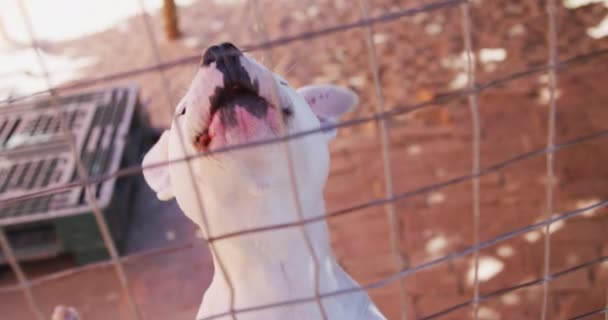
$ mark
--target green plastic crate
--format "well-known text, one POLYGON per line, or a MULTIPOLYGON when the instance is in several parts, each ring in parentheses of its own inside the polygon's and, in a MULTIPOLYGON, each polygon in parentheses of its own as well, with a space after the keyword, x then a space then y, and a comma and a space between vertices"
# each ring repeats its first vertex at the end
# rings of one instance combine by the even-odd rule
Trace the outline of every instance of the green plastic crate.
MULTIPOLYGON (((18 260, 34 260, 64 253, 71 253, 80 264, 107 259, 108 253, 103 243, 94 215, 89 206, 82 186, 77 186, 54 193, 26 199, 19 197, 69 183, 78 181, 75 162, 64 134, 60 131, 56 108, 52 107, 50 99, 10 106, 0 108, 0 226, 5 228, 18 260)), ((90 177, 106 175, 123 167, 140 163, 144 142, 151 132, 138 114, 139 102, 136 86, 109 88, 94 92, 61 98, 59 102, 84 167, 90 177)), ((90 186, 103 213, 114 241, 119 250, 124 246, 131 214, 130 202, 135 180, 142 179, 140 175, 107 180, 90 186)), ((5 262, 4 256, 0 254, 0 264, 5 262)))

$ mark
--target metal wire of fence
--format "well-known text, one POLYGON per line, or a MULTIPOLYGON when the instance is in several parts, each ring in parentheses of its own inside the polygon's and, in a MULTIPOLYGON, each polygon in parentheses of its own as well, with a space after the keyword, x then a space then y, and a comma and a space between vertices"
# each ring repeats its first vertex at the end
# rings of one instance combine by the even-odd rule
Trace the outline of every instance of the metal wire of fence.
MULTIPOLYGON (((366 34, 366 41, 371 68, 373 76, 375 97, 375 110, 378 115, 384 112, 384 95, 381 83, 380 71, 374 39, 374 30, 372 25, 365 26, 366 34)), ((385 186, 384 185, 387 198, 394 196, 393 179, 393 166, 390 158, 391 152, 389 126, 387 119, 381 119, 379 122, 379 132, 382 151, 383 171, 385 186)), ((394 260, 395 268, 397 272, 408 267, 407 263, 403 257, 399 239, 402 227, 397 220, 395 207, 393 202, 390 202, 385 205, 385 209, 390 230, 391 252, 394 260)), ((399 286, 401 310, 401 316, 402 320, 407 320, 407 296, 405 278, 399 280, 399 286)), ((359 6, 362 12, 362 19, 369 19, 369 3, 365 0, 359 0, 359 6)))
MULTIPOLYGON (((161 63, 161 56, 153 29, 146 10, 143 0, 138 0, 140 11, 148 39, 150 47, 154 54, 154 58, 157 63, 161 63)), ((215 248, 215 244, 209 241, 209 248, 216 258, 218 264, 219 270, 226 280, 226 283, 229 289, 230 309, 230 316, 233 320, 237 320, 234 310, 234 301, 235 293, 233 284, 227 272, 223 260, 215 248)), ((173 116, 174 104, 172 100, 171 95, 168 91, 169 84, 163 70, 156 70, 158 75, 163 84, 163 92, 167 101, 167 111, 170 116, 173 116)), ((205 210, 203 206, 201 197, 197 197, 196 202, 197 208, 200 213, 203 223, 202 228, 207 235, 211 234, 209 226, 207 222, 205 210)), ((190 179, 189 180, 190 185, 195 191, 197 195, 200 195, 194 176, 194 172, 189 160, 186 164, 190 179)), ((176 122, 179 143, 182 150, 185 150, 185 140, 180 129, 180 124, 176 122)), ((142 318, 140 315, 138 319, 142 318)))
MULTIPOLYGON (((608 55, 608 49, 601 49, 581 54, 562 60, 554 65, 543 65, 512 73, 502 77, 483 83, 478 84, 475 88, 451 91, 420 103, 401 105, 380 114, 374 114, 340 122, 326 126, 327 130, 355 126, 384 119, 407 114, 439 104, 443 104, 456 99, 464 97, 520 79, 543 73, 552 68, 558 70, 573 64, 584 62, 593 59, 608 55)), ((274 138, 261 140, 250 143, 224 147, 209 151, 202 152, 191 156, 156 163, 145 166, 135 165, 109 173, 91 177, 87 180, 80 180, 56 186, 45 188, 38 191, 26 193, 0 201, 0 207, 9 206, 24 200, 45 195, 49 195, 64 191, 74 187, 80 186, 84 183, 93 184, 114 178, 123 177, 140 173, 145 169, 151 169, 191 160, 200 157, 210 156, 243 149, 259 147, 266 145, 299 138, 321 132, 326 129, 311 129, 274 138)), ((19 220, 9 219, 0 221, 0 225, 8 223, 18 223, 19 220)), ((594 133, 599 137, 603 136, 602 131, 594 133)))
MULTIPOLYGON (((557 87, 557 77, 555 69, 548 70, 549 82, 549 102, 547 142, 547 147, 550 148, 555 145, 556 135, 556 123, 557 105, 556 101, 557 87)), ((551 254, 551 241, 550 224, 546 224, 544 232, 544 263, 543 294, 541 320, 546 320, 547 318, 549 299, 549 285, 551 254)), ((549 0, 546 5, 548 16, 548 29, 547 36, 549 47, 549 51, 548 64, 554 64, 557 60, 556 0, 549 0)), ((554 184, 555 168, 554 153, 547 153, 546 160, 547 173, 546 190, 546 203, 545 220, 549 220, 553 214, 554 202, 554 184)))
MULTIPOLYGON (((467 60, 467 80, 469 89, 474 89, 476 85, 476 70, 473 52, 472 27, 470 8, 470 4, 467 2, 461 6, 462 13, 463 35, 464 44, 467 60)), ((481 153, 480 149, 481 139, 481 129, 478 97, 476 93, 468 95, 473 136, 472 151, 472 175, 479 175, 481 162, 480 164, 481 153)), ((471 193, 473 206, 472 210, 473 222, 473 243, 478 244, 480 240, 480 180, 477 176, 473 180, 471 193)), ((473 316, 474 320, 478 320, 479 304, 479 251, 475 251, 473 259, 474 263, 473 276, 473 316)))
MULTIPOLYGON (((59 126, 72 155, 75 160, 77 176, 82 180, 88 180, 88 174, 82 162, 72 135, 68 126, 68 121, 65 114, 61 110, 58 91, 52 89, 52 82, 44 58, 40 52, 40 48, 37 41, 30 16, 24 0, 18 1, 19 7, 30 41, 32 48, 34 48, 39 66, 49 90, 51 101, 51 107, 54 108, 59 120, 59 126)), ((82 184, 84 191, 86 200, 93 214, 105 247, 108 252, 111 261, 122 289, 127 298, 128 304, 137 319, 141 319, 141 313, 131 290, 124 267, 120 262, 118 251, 114 242, 107 223, 99 206, 95 194, 91 190, 91 184, 82 184)), ((41 320, 45 318, 38 307, 35 299, 31 292, 27 293, 27 279, 23 273, 18 278, 24 290, 25 296, 29 304, 36 307, 32 308, 36 317, 41 320)), ((6 253, 10 260, 16 260, 13 251, 9 249, 6 253)), ((16 272, 24 272, 18 271, 19 267, 17 262, 17 269, 12 265, 16 272)))
MULTIPOLYGON (((608 49, 589 52, 558 61, 557 51, 556 0, 547 0, 549 56, 545 65, 510 74, 485 83, 476 83, 472 40, 473 26, 470 15, 470 2, 465 0, 446 0, 374 17, 369 16, 367 0, 360 0, 362 18, 358 21, 271 40, 265 36, 263 41, 246 47, 245 51, 270 49, 296 41, 307 40, 355 28, 365 28, 376 97, 376 112, 372 115, 338 123, 335 128, 359 125, 368 122, 379 122, 386 191, 386 197, 304 219, 300 209, 298 221, 237 231, 227 234, 213 235, 206 229, 207 241, 212 249, 215 242, 248 234, 287 228, 301 228, 306 236, 304 225, 356 212, 370 207, 385 206, 391 229, 392 250, 397 271, 379 280, 359 287, 324 293, 315 290, 315 296, 238 309, 234 302, 234 289, 231 284, 230 311, 199 320, 213 319, 229 316, 236 320, 236 315, 287 305, 317 302, 325 319, 321 301, 325 298, 386 286, 395 282, 400 282, 402 319, 406 318, 404 279, 415 273, 470 254, 474 254, 474 294, 472 299, 436 312, 422 319, 434 319, 472 305, 476 320, 479 303, 524 287, 543 285, 543 302, 541 319, 547 319, 549 284, 556 279, 576 271, 607 262, 608 256, 603 256, 554 273, 550 270, 550 228, 553 224, 608 205, 608 200, 602 200, 579 209, 558 214, 553 213, 554 154, 560 150, 585 142, 608 138, 608 129, 560 143, 555 142, 557 71, 569 65, 606 55, 608 49), (374 25, 418 14, 457 6, 462 8, 463 43, 467 54, 467 88, 450 92, 421 103, 400 106, 391 110, 384 110, 382 89, 373 39, 374 25), (471 173, 438 183, 401 193, 393 193, 387 120, 394 116, 407 113, 468 96, 473 136, 471 173), (548 72, 550 101, 548 118, 547 147, 522 154, 495 164, 482 167, 480 161, 480 118, 477 94, 495 86, 544 72, 548 72), (405 264, 398 252, 399 244, 396 236, 400 232, 395 222, 393 202, 472 180, 473 223, 474 237, 473 245, 415 266, 405 264), (517 163, 544 155, 547 162, 546 216, 543 221, 525 226, 483 241, 479 237, 480 193, 479 178, 517 163), (545 229, 545 261, 543 277, 483 294, 479 290, 479 250, 537 229, 545 229)), ((33 198, 56 193, 78 186, 83 187, 111 260, 107 262, 114 267, 121 286, 128 299, 134 319, 144 319, 134 298, 123 266, 124 258, 119 257, 102 214, 89 188, 93 184, 114 178, 141 173, 144 168, 140 165, 127 167, 105 175, 91 176, 87 174, 77 153, 72 150, 78 173, 77 181, 18 196, 0 201, 0 208, 33 198)), ((170 61, 163 61, 142 1, 140 0, 141 12, 156 65, 125 71, 94 79, 85 79, 70 85, 56 88, 52 87, 48 72, 44 74, 49 86, 46 90, 0 102, 8 104, 49 93, 55 102, 62 90, 86 88, 91 85, 157 71, 160 79, 167 84, 163 71, 175 66, 199 61, 199 56, 189 56, 170 61)), ((5 290, 22 290, 29 305, 37 319, 45 319, 31 289, 33 282, 28 279, 19 264, 3 230, 6 225, 19 222, 19 218, 10 218, 0 222, 0 246, 16 275, 19 285, 5 290)), ((293 139, 320 132, 320 128, 247 144, 233 146, 148 166, 152 168, 190 160, 199 157, 275 143, 285 143, 293 139)), ((601 314, 608 314, 608 308, 599 308, 570 319, 584 319, 601 314)), ((29 30, 33 47, 37 50, 36 41, 27 12, 22 5, 23 18, 29 30)), ((169 111, 174 107, 167 85, 164 85, 169 111)), ((214 252, 229 284, 231 279, 222 266, 220 253, 214 252)), ((40 67, 45 71, 45 63, 42 56, 38 55, 40 67)), ((292 183, 292 193, 297 196, 297 184, 292 183)), ((64 134, 70 139, 67 127, 62 126, 64 134)), ((197 199, 202 212, 202 199, 197 199)), ((308 252, 314 258, 314 249, 308 252)), ((184 142, 180 135, 182 147, 184 142)))

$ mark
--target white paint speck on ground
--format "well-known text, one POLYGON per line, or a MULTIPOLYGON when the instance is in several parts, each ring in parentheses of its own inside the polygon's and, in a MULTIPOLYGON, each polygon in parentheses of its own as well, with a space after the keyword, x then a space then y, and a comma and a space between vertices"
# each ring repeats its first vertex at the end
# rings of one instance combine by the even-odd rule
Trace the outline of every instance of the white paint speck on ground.
POLYGON ((495 310, 489 307, 486 306, 482 306, 478 309, 478 313, 479 319, 483 320, 487 319, 488 320, 500 320, 501 318, 499 313, 495 310))
POLYGON ((604 3, 604 5, 608 6, 608 0, 564 0, 563 2, 563 6, 568 9, 573 10, 574 10, 587 5, 597 3, 604 3))
POLYGON ((377 33, 373 35, 373 40, 375 44, 383 44, 387 42, 388 40, 388 35, 386 34, 381 33, 377 33))
POLYGON ((482 64, 493 62, 501 62, 505 60, 507 56, 507 51, 503 48, 482 48, 479 52, 479 59, 482 64))
MULTIPOLYGON (((538 103, 539 103, 543 105, 548 105, 550 101, 550 89, 547 85, 546 87, 542 87, 539 92, 538 103)), ((555 99, 558 99, 561 95, 561 91, 558 89, 556 89, 555 94, 555 99)))
POLYGON ((440 34, 443 30, 443 28, 441 24, 437 23, 430 23, 425 26, 425 31, 428 35, 432 35, 432 36, 440 34))
POLYGON ((442 235, 437 235, 429 240, 426 244, 425 247, 427 254, 434 256, 442 254, 448 243, 447 239, 442 235))
POLYGON ((458 72, 460 73, 457 73, 453 80, 450 82, 449 87, 452 90, 456 90, 465 88, 468 84, 468 77, 467 73, 463 72, 458 72))
POLYGON ((496 70, 499 62, 503 62, 507 56, 507 51, 502 48, 482 48, 479 52, 479 60, 483 66, 484 72, 492 72, 496 70))
POLYGON ((514 24, 508 31, 508 35, 511 37, 521 36, 521 35, 525 34, 526 29, 524 25, 522 24, 514 24))
MULTIPOLYGON (((530 243, 533 243, 539 240, 545 232, 545 228, 544 225, 541 229, 533 231, 527 232, 529 233, 524 234, 524 239, 530 243)), ((556 232, 564 227, 566 223, 565 224, 564 220, 561 220, 553 222, 549 228, 549 233, 552 234, 556 232)), ((536 222, 541 222, 544 220, 539 220, 536 222)), ((554 213, 553 217, 557 216, 554 213)))
POLYGON ((421 149, 420 145, 412 145, 408 147, 407 150, 408 155, 412 156, 416 156, 420 154, 422 151, 422 147, 421 149))
POLYGON ((506 294, 501 297, 501 302, 506 305, 510 306, 519 304, 521 300, 520 296, 517 294, 512 292, 506 294))
MULTIPOLYGON (((563 220, 552 222, 549 228, 549 233, 552 234, 563 228, 565 225, 565 221, 563 220)), ((545 228, 543 228, 543 233, 545 232, 545 228)), ((552 217, 556 217, 555 213, 552 217)))
MULTIPOLYGON (((528 242, 532 243, 538 241, 545 232, 545 226, 542 226, 540 229, 526 233, 524 237, 528 242)), ((565 224, 564 220, 559 220, 552 223, 551 224, 549 228, 549 233, 552 234, 563 228, 565 224)), ((544 219, 540 219, 535 222, 539 223, 544 221, 544 219)), ((554 214, 551 216, 554 218, 558 215, 554 214)))
MULTIPOLYGON (((582 209, 591 206, 600 202, 601 200, 598 198, 590 198, 586 199, 582 199, 577 201, 576 204, 576 209, 582 209)), ((592 217, 596 215, 597 213, 598 208, 596 206, 596 208, 588 210, 582 213, 582 216, 587 217, 592 217)))
MULTIPOLYGON (((500 273, 504 268, 504 263, 498 259, 490 256, 483 256, 479 258, 479 262, 478 277, 479 282, 483 282, 487 281, 491 279, 500 273)), ((467 274, 467 281, 470 287, 472 286, 474 281, 474 274, 475 270, 474 261, 472 261, 471 265, 467 274)))
POLYGON ((445 196, 443 193, 438 192, 434 192, 430 194, 429 194, 426 199, 427 204, 430 206, 436 205, 444 202, 446 197, 445 196))
POLYGON ((525 234, 524 237, 525 240, 530 243, 534 243, 538 241, 541 237, 541 233, 538 231, 532 231, 525 234))
MULTIPOLYGON (((466 51, 462 51, 459 55, 455 55, 445 58, 440 61, 441 66, 447 69, 456 70, 457 72, 453 80, 449 85, 450 89, 455 90, 464 88, 468 83, 468 77, 466 70, 468 63, 468 56, 466 51)), ((507 57, 507 51, 503 48, 483 48, 476 52, 470 56, 474 63, 478 59, 484 67, 484 70, 488 72, 496 69, 498 63, 505 61, 507 57)))
POLYGON ((593 27, 587 29, 586 32, 588 36, 594 39, 600 39, 605 37, 608 36, 608 14, 597 26, 593 27))
POLYGON ((354 76, 350 78, 349 79, 349 84, 357 88, 362 88, 365 84, 366 80, 364 76, 360 75, 358 76, 354 76))
MULTIPOLYGON (((442 67, 448 69, 453 69, 457 70, 466 68, 467 64, 467 55, 465 51, 464 50, 461 54, 448 57, 442 59, 440 63, 441 63, 442 67)), ((472 59, 475 59, 474 55, 472 59)))
MULTIPOLYGON (((586 30, 586 34, 590 37, 594 39, 599 39, 608 36, 608 15, 606 15, 602 21, 595 27, 591 27, 586 30)), ((575 10, 581 7, 592 4, 603 3, 604 7, 608 8, 608 0, 564 0, 563 3, 564 7, 570 10, 575 10)))
POLYGON ((513 256, 514 254, 514 250, 512 246, 506 245, 502 245, 497 248, 497 254, 502 258, 508 258, 513 256))

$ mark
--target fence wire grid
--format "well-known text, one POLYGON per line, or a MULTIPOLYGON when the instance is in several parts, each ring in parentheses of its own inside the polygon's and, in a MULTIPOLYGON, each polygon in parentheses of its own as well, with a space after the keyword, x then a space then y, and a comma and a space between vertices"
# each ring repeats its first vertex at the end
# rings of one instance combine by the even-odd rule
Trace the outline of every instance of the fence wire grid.
MULTIPOLYGON (((300 228, 308 244, 308 250, 315 264, 315 295, 307 298, 288 300, 245 308, 236 308, 234 300, 234 288, 225 270, 220 252, 215 252, 221 272, 225 273, 230 291, 230 309, 223 313, 197 320, 207 320, 228 317, 236 320, 238 315, 292 304, 317 303, 323 319, 327 319, 321 299, 400 283, 401 319, 407 319, 407 294, 404 283, 410 275, 470 254, 474 257, 474 292, 471 299, 423 317, 422 319, 436 319, 466 307, 472 307, 474 319, 479 319, 479 305, 485 301, 519 289, 537 285, 542 285, 542 320, 548 319, 549 283, 568 274, 608 262, 608 256, 602 256, 556 272, 551 273, 551 249, 550 228, 554 223, 572 218, 608 205, 608 198, 575 210, 554 215, 554 154, 559 150, 608 137, 607 129, 559 143, 555 142, 556 130, 558 71, 573 64, 600 58, 608 54, 608 49, 593 51, 559 60, 557 46, 556 0, 545 1, 548 18, 547 39, 549 54, 544 65, 509 74, 484 83, 477 83, 472 35, 475 29, 470 12, 471 0, 446 0, 375 16, 370 15, 368 0, 357 0, 361 15, 358 21, 302 33, 297 35, 270 39, 263 27, 263 16, 256 0, 250 0, 260 26, 260 42, 244 46, 244 51, 268 50, 294 42, 308 40, 351 29, 364 29, 370 68, 374 80, 375 114, 340 122, 331 127, 338 128, 353 126, 369 122, 378 122, 386 194, 383 198, 361 203, 350 207, 305 218, 299 203, 292 164, 290 170, 292 189, 299 212, 297 221, 243 230, 226 234, 214 235, 207 229, 208 243, 212 251, 216 242, 249 234, 289 228, 300 228), (461 9, 462 41, 466 54, 467 88, 449 92, 420 103, 400 106, 386 111, 377 54, 373 39, 375 25, 423 13, 457 7, 461 9), (391 151, 387 121, 391 118, 463 97, 468 98, 472 128, 472 160, 470 174, 464 175, 403 193, 395 193, 393 189, 393 165, 390 159, 391 151), (370 207, 384 207, 390 231, 391 248, 395 269, 393 273, 375 282, 363 284, 359 287, 324 293, 319 291, 317 271, 318 265, 304 226, 316 222, 356 213, 370 207), (548 73, 549 103, 548 126, 546 147, 522 154, 492 165, 481 166, 480 157, 481 130, 478 93, 515 80, 533 76, 541 73, 548 73), (394 202, 468 181, 472 182, 472 223, 474 235, 473 245, 418 265, 410 265, 399 253, 399 235, 401 231, 395 217, 394 202), (547 170, 546 213, 543 221, 504 233, 485 241, 480 240, 480 178, 526 160, 545 156, 547 170), (482 249, 534 230, 544 230, 544 265, 542 277, 484 294, 479 291, 479 253, 482 249)), ((201 55, 181 57, 170 61, 163 61, 143 0, 137 0, 149 47, 154 54, 155 64, 141 68, 127 70, 97 78, 84 79, 65 86, 53 87, 44 59, 40 53, 31 19, 23 0, 18 0, 32 47, 36 50, 39 64, 49 89, 1 101, 0 104, 8 104, 49 94, 61 120, 64 116, 59 110, 60 91, 71 89, 83 89, 97 84, 128 78, 139 74, 156 73, 162 82, 167 105, 167 112, 172 113, 174 107, 165 71, 176 66, 197 63, 201 55)), ((119 177, 138 174, 144 169, 140 164, 93 177, 87 174, 73 144, 69 130, 64 123, 61 130, 68 141, 77 166, 78 180, 21 195, 0 201, 0 209, 28 199, 54 194, 79 186, 84 188, 87 200, 111 259, 97 265, 112 264, 131 310, 133 319, 145 319, 134 297, 123 265, 126 261, 144 256, 120 257, 110 235, 105 219, 90 188, 94 184, 119 177)), ((31 288, 41 282, 68 276, 77 271, 70 271, 35 280, 27 278, 6 236, 5 227, 19 221, 8 219, 0 222, 0 246, 18 280, 18 285, 0 288, 0 292, 21 290, 35 318, 41 320, 46 318, 31 288)), ((286 146, 288 141, 321 132, 317 129, 265 140, 203 152, 196 155, 146 166, 152 168, 185 161, 190 169, 190 160, 245 148, 253 148, 268 144, 281 143, 286 146)), ((569 318, 574 319, 588 319, 603 314, 608 319, 608 306, 569 318)), ((201 199, 197 199, 203 220, 206 221, 201 199)), ((161 254, 168 251, 164 249, 149 254, 161 254)), ((289 148, 284 148, 290 160, 289 148)), ((191 187, 196 188, 193 178, 191 187)), ((184 145, 183 136, 179 142, 184 145)))

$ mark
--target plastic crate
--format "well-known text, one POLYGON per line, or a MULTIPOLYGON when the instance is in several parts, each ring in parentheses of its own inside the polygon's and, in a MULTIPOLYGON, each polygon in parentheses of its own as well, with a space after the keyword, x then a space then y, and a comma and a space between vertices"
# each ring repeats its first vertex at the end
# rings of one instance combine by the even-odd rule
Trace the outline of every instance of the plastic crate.
MULTIPOLYGON (((14 201, 15 197, 43 191, 56 186, 78 181, 76 166, 70 146, 60 126, 57 106, 52 106, 53 101, 47 100, 0 107, 0 225, 5 228, 19 260, 31 260, 44 258, 66 252, 72 254, 80 264, 101 260, 108 256, 82 185, 34 198, 14 201), (8 204, 1 201, 13 198, 8 204)), ((136 86, 109 88, 95 92, 60 98, 57 104, 62 112, 78 154, 89 176, 94 177, 111 173, 122 167, 139 163, 141 157, 143 141, 149 132, 137 114, 139 102, 136 86)), ((103 212, 116 245, 121 250, 125 239, 131 211, 129 207, 135 176, 114 178, 90 186, 95 196, 98 206, 103 212)), ((4 258, 0 253, 0 263, 5 263, 4 258)))

